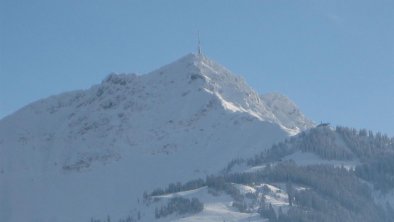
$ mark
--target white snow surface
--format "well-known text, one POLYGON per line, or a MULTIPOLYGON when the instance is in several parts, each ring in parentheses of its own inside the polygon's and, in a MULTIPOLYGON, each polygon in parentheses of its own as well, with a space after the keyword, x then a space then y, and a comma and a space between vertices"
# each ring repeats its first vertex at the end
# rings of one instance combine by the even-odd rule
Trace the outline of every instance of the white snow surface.
MULTIPOLYGON (((228 195, 222 192, 213 195, 209 192, 207 187, 203 187, 192 191, 181 192, 168 195, 156 196, 161 200, 163 200, 177 196, 179 196, 190 199, 194 197, 199 199, 204 205, 203 211, 194 215, 185 215, 180 217, 175 215, 171 215, 166 217, 161 218, 157 221, 164 222, 170 221, 189 222, 199 221, 214 222, 222 222, 224 221, 233 222, 262 221, 262 218, 256 213, 244 213, 238 212, 238 210, 232 207, 233 199, 228 195)), ((163 203, 159 202, 155 205, 153 205, 146 211, 147 215, 149 211, 152 212, 155 210, 153 208, 162 204, 163 203)), ((242 190, 242 189, 248 186, 242 185, 235 185, 242 190)), ((250 187, 245 189, 254 189, 250 187)), ((149 219, 154 220, 153 217, 149 219)))
MULTIPOLYGON (((181 216, 173 215, 161 218, 157 221, 163 222, 168 221, 185 221, 189 222, 200 221, 214 222, 233 221, 235 222, 240 221, 268 221, 268 219, 262 218, 256 213, 242 213, 232 206, 234 200, 230 196, 223 192, 219 191, 213 191, 214 195, 209 190, 206 186, 198 189, 152 197, 155 199, 160 201, 155 201, 145 210, 144 214, 151 215, 155 207, 161 208, 159 207, 167 200, 174 197, 193 198, 198 198, 204 205, 203 211, 194 215, 185 215, 181 216)), ((278 184, 278 186, 267 184, 260 184, 254 187, 246 185, 232 183, 238 189, 242 195, 249 193, 256 193, 261 199, 263 195, 267 205, 271 204, 276 212, 278 213, 280 207, 285 213, 288 209, 289 205, 287 192, 279 186, 286 186, 283 184, 278 184), (262 189, 265 186, 267 190, 262 189)), ((255 204, 255 212, 257 209, 259 204, 255 204)), ((155 220, 152 216, 148 219, 155 220)), ((248 202, 247 197, 245 202, 248 202)))
POLYGON ((28 221, 47 222, 90 221, 91 217, 101 218, 110 215, 114 218, 127 216, 135 207, 143 192, 166 185, 171 182, 184 181, 214 173, 223 168, 228 161, 237 157, 248 157, 286 137, 313 126, 312 122, 305 118, 293 103, 285 97, 275 94, 261 96, 253 90, 239 77, 202 55, 189 54, 177 61, 145 75, 127 74, 111 74, 102 83, 85 90, 69 92, 43 99, 28 105, 15 113, 0 120, 0 221, 11 222, 28 221))

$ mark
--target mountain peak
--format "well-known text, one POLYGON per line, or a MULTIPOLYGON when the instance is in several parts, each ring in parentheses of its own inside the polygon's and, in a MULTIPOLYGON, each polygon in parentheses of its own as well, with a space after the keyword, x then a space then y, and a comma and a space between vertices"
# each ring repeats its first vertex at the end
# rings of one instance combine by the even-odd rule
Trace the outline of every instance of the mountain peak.
POLYGON ((209 61, 214 62, 213 60, 209 59, 206 55, 202 54, 194 53, 189 53, 185 55, 176 60, 175 63, 178 62, 193 63, 197 65, 204 61, 209 61))
POLYGON ((299 112, 293 112, 295 105, 288 100, 277 96, 264 97, 248 86, 242 78, 233 74, 229 70, 204 56, 197 54, 189 54, 174 62, 145 75, 128 74, 111 74, 100 84, 94 86, 89 89, 59 94, 33 103, 0 121, 0 187, 6 186, 7 194, 3 209, 13 209, 16 213, 24 203, 32 214, 13 214, 11 221, 26 221, 34 212, 41 221, 53 221, 48 218, 54 218, 65 212, 60 208, 45 219, 49 212, 44 210, 61 200, 62 206, 74 206, 67 215, 73 215, 72 221, 80 221, 91 216, 108 210, 108 205, 96 205, 102 202, 102 194, 107 194, 109 183, 116 181, 121 185, 108 193, 114 199, 123 200, 125 193, 132 198, 126 198, 125 203, 113 202, 110 210, 122 209, 126 212, 142 192, 173 181, 183 181, 196 177, 203 177, 219 171, 229 161, 235 158, 244 158, 255 154, 257 150, 264 149, 287 137, 311 126, 309 121, 299 112), (70 195, 79 192, 80 187, 91 187, 92 183, 96 185, 86 195, 70 195), (43 201, 45 205, 35 205, 36 201, 43 201), (83 203, 87 208, 72 203, 83 203), (49 177, 52 183, 47 184, 49 177), (75 180, 79 185, 75 187, 75 180))
MULTIPOLYGON (((277 93, 270 93, 262 96, 249 86, 242 77, 234 74, 226 68, 202 54, 198 54, 190 53, 171 63, 149 74, 153 79, 162 81, 163 78, 168 79, 165 81, 187 83, 187 87, 195 86, 197 89, 202 90, 215 96, 225 109, 235 112, 247 113, 256 118, 263 121, 267 121, 279 124, 287 131, 294 134, 313 126, 313 122, 309 120, 302 114, 294 103, 285 96, 277 93)), ((177 88, 182 88, 179 84, 177 88)))
POLYGON ((224 74, 230 72, 226 68, 202 54, 190 53, 173 62, 166 65, 150 73, 161 73, 159 74, 168 73, 172 73, 173 76, 175 72, 176 73, 185 74, 195 73, 204 74, 208 74, 206 71, 208 69, 215 72, 217 74, 224 74), (204 73, 200 72, 205 71, 204 73))

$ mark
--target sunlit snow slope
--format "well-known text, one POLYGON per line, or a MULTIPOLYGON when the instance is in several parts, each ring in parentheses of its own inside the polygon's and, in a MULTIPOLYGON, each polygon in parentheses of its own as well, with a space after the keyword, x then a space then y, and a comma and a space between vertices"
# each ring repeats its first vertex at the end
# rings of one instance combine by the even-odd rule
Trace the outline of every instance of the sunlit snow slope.
POLYGON ((143 192, 176 181, 183 181, 213 173, 223 168, 229 160, 239 157, 248 157, 284 138, 311 127, 313 123, 304 117, 294 104, 284 96, 276 94, 260 95, 253 90, 239 77, 232 74, 226 69, 202 55, 189 54, 177 61, 145 75, 125 74, 111 74, 100 84, 84 90, 65 93, 38 101, 27 106, 13 114, 0 120, 0 221, 10 222, 27 221, 66 221, 89 221, 91 217, 102 217, 108 214, 122 217, 132 210, 143 192))

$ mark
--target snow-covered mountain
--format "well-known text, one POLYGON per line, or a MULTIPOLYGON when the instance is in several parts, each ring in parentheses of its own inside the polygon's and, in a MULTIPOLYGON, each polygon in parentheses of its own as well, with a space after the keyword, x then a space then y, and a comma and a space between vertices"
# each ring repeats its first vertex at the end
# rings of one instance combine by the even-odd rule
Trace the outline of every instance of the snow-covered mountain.
POLYGON ((146 75, 126 74, 111 74, 102 83, 85 90, 64 93, 35 102, 0 120, 0 221, 89 221, 91 217, 101 217, 107 214, 122 216, 134 209, 142 192, 176 181, 185 181, 193 178, 204 177, 221 169, 232 159, 249 157, 276 142, 313 126, 312 122, 306 118, 290 100, 283 95, 275 94, 260 95, 252 89, 239 77, 202 55, 190 54, 176 61, 146 75))

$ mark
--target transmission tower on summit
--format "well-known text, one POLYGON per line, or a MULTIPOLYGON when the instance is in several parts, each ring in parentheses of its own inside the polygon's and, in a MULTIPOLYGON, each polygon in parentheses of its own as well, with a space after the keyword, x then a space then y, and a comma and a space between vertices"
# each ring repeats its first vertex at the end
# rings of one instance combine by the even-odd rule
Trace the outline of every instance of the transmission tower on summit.
POLYGON ((197 49, 197 53, 198 55, 202 55, 201 49, 200 34, 198 31, 197 37, 198 39, 197 38, 198 42, 197 49))

